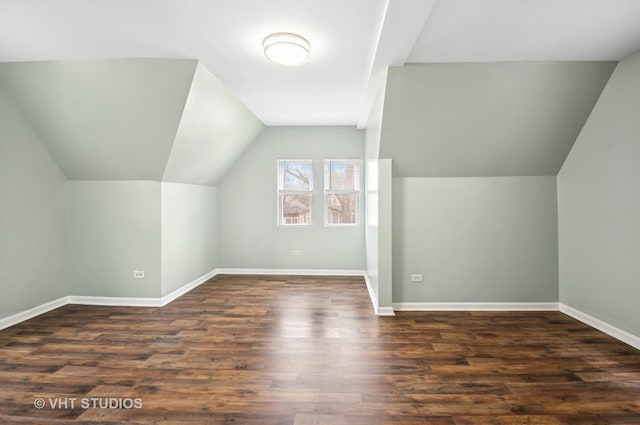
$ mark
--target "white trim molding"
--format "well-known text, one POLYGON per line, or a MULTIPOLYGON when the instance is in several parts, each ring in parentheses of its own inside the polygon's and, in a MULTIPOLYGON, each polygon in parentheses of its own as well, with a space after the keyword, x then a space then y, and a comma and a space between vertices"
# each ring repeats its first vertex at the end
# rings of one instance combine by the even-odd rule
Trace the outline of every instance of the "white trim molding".
POLYGON ((162 302, 161 298, 112 297, 86 296, 68 296, 69 304, 89 305, 100 306, 116 306, 139 307, 162 307, 162 302))
POLYGON ((368 293, 374 309, 374 311, 377 315, 378 304, 377 299, 377 297, 373 289, 373 287, 370 279, 368 273, 364 270, 363 275, 368 293))
POLYGON ((565 304, 554 302, 407 302, 393 303, 393 307, 378 307, 377 298, 367 273, 363 271, 351 270, 313 270, 305 269, 301 270, 283 269, 215 269, 210 272, 179 288, 161 298, 98 297, 90 296, 72 296, 62 297, 4 318, 0 318, 0 331, 68 304, 75 304, 111 306, 161 307, 166 305, 219 274, 234 274, 295 275, 352 276, 363 276, 376 316, 395 316, 394 310, 401 311, 559 311, 640 350, 640 337, 632 334, 565 304))
POLYGON ((620 329, 588 314, 562 303, 559 303, 559 311, 594 328, 595 328, 639 350, 640 350, 640 337, 620 329))
POLYGON ((363 276, 364 272, 361 270, 350 270, 328 269, 264 269, 242 268, 220 268, 216 270, 218 275, 226 274, 235 275, 289 275, 312 276, 363 276))
POLYGON ((10 316, 0 319, 0 330, 10 327, 40 315, 68 304, 68 297, 61 297, 61 298, 47 302, 24 311, 19 312, 10 316))
POLYGON ((558 311, 558 302, 399 302, 393 304, 393 308, 398 311, 558 311))
POLYGON ((166 305, 202 284, 218 274, 260 274, 267 275, 344 276, 363 276, 364 272, 360 270, 332 270, 310 269, 214 269, 189 283, 160 298, 115 297, 85 296, 71 295, 54 300, 4 318, 0 318, 0 330, 4 329, 68 304, 73 304, 103 306, 161 307, 166 305))
POLYGON ((108 306, 123 306, 146 307, 162 307, 166 305, 195 288, 218 274, 218 270, 214 269, 189 283, 160 298, 146 298, 124 297, 106 297, 84 296, 68 296, 68 303, 73 304, 108 306))
POLYGON ((385 306, 387 307, 378 307, 373 310, 375 310, 375 314, 379 316, 395 316, 395 312, 393 307, 389 306, 385 306))
POLYGON ((219 273, 216 268, 210 272, 179 288, 167 295, 161 298, 112 297, 84 296, 66 296, 40 305, 4 318, 0 318, 0 330, 4 329, 68 304, 90 305, 101 306, 122 306, 145 307, 161 307, 166 305, 210 279, 219 273))
POLYGON ((362 275, 364 277, 367 289, 374 309, 374 313, 379 316, 394 316, 395 314, 393 307, 378 307, 378 300, 367 272, 363 270, 362 275))
POLYGON ((220 273, 215 269, 197 278, 191 282, 181 287, 166 295, 161 298, 161 306, 164 306, 168 304, 183 295, 199 286, 215 276, 220 273))

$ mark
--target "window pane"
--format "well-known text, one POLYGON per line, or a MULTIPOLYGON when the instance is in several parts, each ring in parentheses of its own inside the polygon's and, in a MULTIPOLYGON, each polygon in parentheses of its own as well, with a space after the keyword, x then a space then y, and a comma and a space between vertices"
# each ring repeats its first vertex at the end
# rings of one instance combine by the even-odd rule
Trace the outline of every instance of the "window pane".
POLYGON ((355 193, 348 194, 327 194, 327 224, 357 224, 358 204, 359 196, 355 193))
POLYGON ((281 194, 281 209, 282 213, 281 222, 283 224, 301 224, 305 225, 311 223, 311 205, 312 193, 304 194, 281 194))
POLYGON ((282 161, 282 189, 296 191, 313 190, 312 165, 310 161, 282 161))
POLYGON ((355 161, 328 161, 328 170, 327 170, 329 177, 328 186, 327 190, 359 190, 357 179, 357 165, 355 161))

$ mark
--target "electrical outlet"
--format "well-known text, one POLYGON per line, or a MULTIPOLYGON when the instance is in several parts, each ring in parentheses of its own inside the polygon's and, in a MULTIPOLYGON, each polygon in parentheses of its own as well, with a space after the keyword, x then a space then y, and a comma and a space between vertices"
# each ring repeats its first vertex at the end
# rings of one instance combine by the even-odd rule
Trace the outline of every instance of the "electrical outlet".
POLYGON ((133 278, 138 279, 144 279, 144 273, 146 272, 138 270, 134 270, 133 273, 133 278))
POLYGON ((423 275, 421 274, 412 274, 411 277, 411 282, 423 282, 423 275))
POLYGON ((292 255, 295 256, 299 256, 301 255, 301 251, 299 250, 293 250, 292 255))

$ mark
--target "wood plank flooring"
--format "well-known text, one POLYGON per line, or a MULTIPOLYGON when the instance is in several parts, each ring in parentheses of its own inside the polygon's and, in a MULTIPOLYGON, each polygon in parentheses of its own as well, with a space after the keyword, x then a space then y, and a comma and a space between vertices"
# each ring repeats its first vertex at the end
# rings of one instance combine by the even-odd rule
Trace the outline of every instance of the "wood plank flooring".
POLYGON ((405 312, 393 317, 374 317, 362 277, 218 276, 163 308, 103 307, 70 305, 0 332, 0 424, 122 424, 355 425, 397 425, 640 424, 640 352, 558 312, 405 312), (82 408, 81 400, 131 400, 139 398, 142 408, 82 408), (34 408, 34 399, 43 397, 44 409, 34 408), (59 399, 68 402, 64 408, 50 406, 59 399))

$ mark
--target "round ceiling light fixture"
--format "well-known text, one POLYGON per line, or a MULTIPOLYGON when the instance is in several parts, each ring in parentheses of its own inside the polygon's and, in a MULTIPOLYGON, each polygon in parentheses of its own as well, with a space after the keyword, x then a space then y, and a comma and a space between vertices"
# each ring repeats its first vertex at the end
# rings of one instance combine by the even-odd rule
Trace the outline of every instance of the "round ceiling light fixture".
POLYGON ((299 35, 291 33, 286 33, 282 32, 272 34, 266 37, 263 41, 264 53, 267 58, 272 61, 279 64, 290 66, 302 65, 308 60, 310 48, 310 44, 306 39, 299 35))

